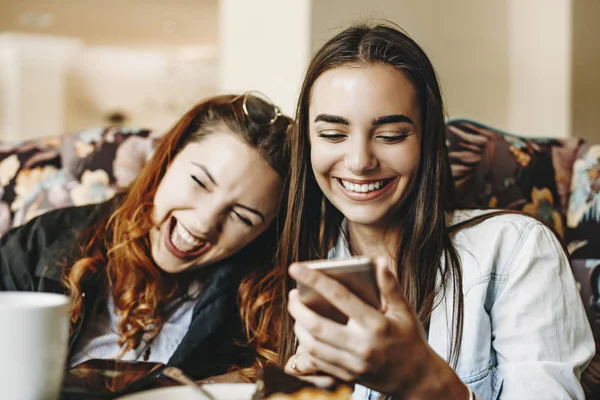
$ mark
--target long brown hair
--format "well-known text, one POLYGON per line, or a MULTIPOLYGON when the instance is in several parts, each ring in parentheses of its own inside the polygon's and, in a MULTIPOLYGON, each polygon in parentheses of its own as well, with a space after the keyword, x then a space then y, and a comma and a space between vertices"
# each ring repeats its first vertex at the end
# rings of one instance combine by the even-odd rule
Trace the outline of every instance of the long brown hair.
MULTIPOLYGON (((199 141, 223 125, 242 138, 246 143, 259 152, 273 169, 286 181, 289 168, 289 152, 286 135, 291 119, 280 115, 273 124, 259 125, 246 115, 242 105, 243 101, 229 94, 211 98, 191 108, 158 143, 154 155, 131 186, 127 189, 112 214, 100 219, 83 234, 79 257, 73 265, 64 268, 63 283, 71 299, 71 322, 74 327, 81 317, 83 306, 82 293, 87 282, 93 281, 106 291, 111 290, 119 316, 119 344, 122 348, 122 355, 131 349, 138 347, 144 334, 157 335, 164 322, 164 317, 161 312, 167 302, 185 289, 185 277, 163 273, 152 261, 149 238, 153 200, 159 184, 174 158, 187 144, 199 141)), ((276 249, 279 227, 275 221, 259 238, 242 250, 249 258, 245 259, 245 267, 252 271, 240 287, 241 309, 252 307, 252 299, 245 294, 271 268, 276 249)), ((268 113, 270 105, 264 102, 258 102, 260 108, 254 113, 268 113)), ((279 218, 286 212, 282 208, 279 218)), ((288 188, 284 185, 283 196, 288 188)))
POLYGON ((349 65, 358 66, 377 63, 391 66, 402 73, 414 86, 420 108, 422 121, 421 159, 416 183, 397 216, 402 233, 397 250, 397 267, 399 280, 409 302, 423 324, 427 324, 436 301, 436 295, 450 285, 455 286, 452 319, 456 334, 451 348, 451 360, 456 366, 462 336, 463 308, 461 268, 457 252, 452 244, 446 222, 446 213, 456 209, 454 188, 445 140, 444 107, 436 73, 426 54, 414 41, 392 24, 367 25, 361 24, 350 27, 329 40, 314 56, 309 65, 302 87, 296 111, 297 120, 291 136, 290 189, 288 203, 288 215, 282 236, 277 270, 279 287, 268 288, 278 295, 264 293, 263 297, 275 300, 265 306, 262 312, 271 316, 273 321, 283 321, 280 330, 265 325, 263 334, 278 332, 279 356, 277 362, 283 365, 295 350, 293 324, 286 310, 287 292, 294 286, 287 274, 287 267, 293 262, 326 257, 339 235, 343 215, 325 198, 316 181, 310 165, 309 118, 309 106, 312 87, 319 76, 329 70, 349 65), (435 285, 438 273, 442 279, 435 285))

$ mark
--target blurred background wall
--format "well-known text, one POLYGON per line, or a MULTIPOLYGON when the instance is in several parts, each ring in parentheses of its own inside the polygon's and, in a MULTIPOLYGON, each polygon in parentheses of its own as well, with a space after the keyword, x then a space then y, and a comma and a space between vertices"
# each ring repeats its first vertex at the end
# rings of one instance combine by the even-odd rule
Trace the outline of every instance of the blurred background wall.
POLYGON ((43 136, 108 124, 112 121, 132 126, 166 129, 191 105, 200 99, 216 94, 217 88, 218 0, 108 0, 103 2, 87 0, 0 0, 0 139, 8 140, 43 136))
POLYGON ((402 26, 429 54, 439 74, 450 118, 470 118, 520 135, 557 137, 578 136, 600 144, 600 95, 600 23, 600 0, 235 0, 106 0, 102 3, 89 0, 0 0, 0 139, 7 140, 49 135, 117 122, 132 126, 167 129, 190 104, 213 94, 257 89, 263 91, 288 114, 293 114, 302 76, 312 53, 331 36, 355 20, 386 18, 402 26))

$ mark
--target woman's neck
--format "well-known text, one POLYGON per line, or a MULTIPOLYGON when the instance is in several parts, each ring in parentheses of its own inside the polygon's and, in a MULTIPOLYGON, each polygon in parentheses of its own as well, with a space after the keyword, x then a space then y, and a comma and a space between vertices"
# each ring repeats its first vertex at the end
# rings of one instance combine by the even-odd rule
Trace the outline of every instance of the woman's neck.
POLYGON ((348 231, 350 246, 353 252, 358 255, 363 255, 375 258, 385 256, 393 265, 398 261, 396 256, 399 239, 400 231, 387 228, 375 227, 353 223, 348 220, 348 231))

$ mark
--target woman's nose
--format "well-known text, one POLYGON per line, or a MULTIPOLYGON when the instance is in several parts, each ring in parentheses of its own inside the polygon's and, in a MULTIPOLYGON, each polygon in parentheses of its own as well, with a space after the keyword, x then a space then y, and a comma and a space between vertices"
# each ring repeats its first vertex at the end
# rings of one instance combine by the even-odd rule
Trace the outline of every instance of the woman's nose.
POLYGON ((214 241, 222 231, 223 227, 224 217, 222 213, 214 207, 206 207, 198 213, 198 217, 195 224, 196 234, 210 241, 214 241))
POLYGON ((363 140, 357 141, 350 143, 350 147, 345 159, 346 165, 353 173, 360 175, 377 167, 378 162, 373 151, 371 143, 363 140))

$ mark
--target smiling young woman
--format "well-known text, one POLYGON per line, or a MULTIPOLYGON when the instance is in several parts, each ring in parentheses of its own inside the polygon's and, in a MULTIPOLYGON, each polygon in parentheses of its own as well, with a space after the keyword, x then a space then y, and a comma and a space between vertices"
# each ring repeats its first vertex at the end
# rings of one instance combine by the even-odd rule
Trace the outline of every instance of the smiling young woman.
POLYGON ((0 290, 60 291, 70 296, 72 331, 68 363, 73 366, 92 358, 155 361, 177 366, 197 380, 258 363, 263 359, 260 343, 249 343, 244 333, 251 321, 240 319, 240 310, 253 309, 255 298, 250 294, 271 270, 284 209, 289 159, 287 129, 291 121, 263 96, 251 93, 240 96, 221 96, 208 99, 189 110, 159 142, 152 158, 129 188, 107 203, 59 210, 40 216, 24 226, 9 232, 0 239, 0 290))
POLYGON ((457 209, 445 138, 444 109, 439 85, 433 66, 420 46, 394 25, 356 25, 333 37, 315 54, 307 70, 296 111, 297 121, 291 136, 292 157, 288 216, 282 237, 277 296, 284 298, 282 306, 266 304, 264 313, 276 315, 270 332, 281 331, 280 362, 294 375, 326 375, 357 384, 353 398, 373 399, 380 393, 397 398, 444 399, 584 398, 579 378, 595 351, 591 332, 566 255, 553 232, 537 220, 517 213, 457 209), (336 280, 294 262, 325 258, 346 258, 355 254, 376 258, 376 275, 383 306, 380 310, 370 306, 336 280), (317 314, 300 300, 294 281, 313 289, 349 318, 344 325, 317 314))
POLYGON ((309 121, 309 137, 311 145, 310 159, 316 182, 330 202, 347 217, 352 217, 352 221, 366 225, 377 225, 393 215, 403 203, 415 180, 419 168, 421 137, 420 113, 413 87, 405 77, 390 66, 375 64, 360 68, 342 67, 324 72, 313 86, 309 114, 316 116, 309 121))

